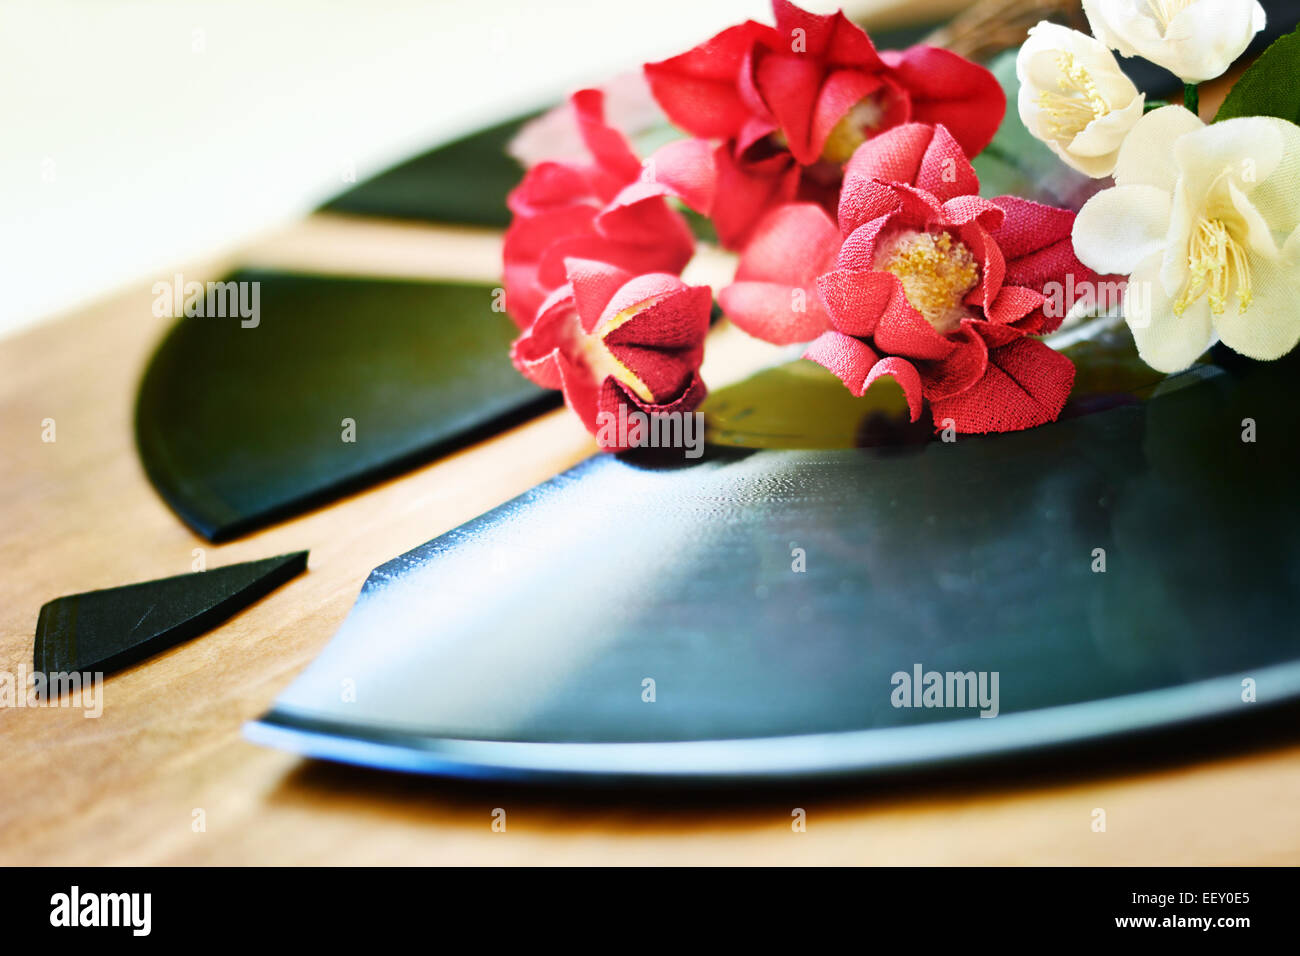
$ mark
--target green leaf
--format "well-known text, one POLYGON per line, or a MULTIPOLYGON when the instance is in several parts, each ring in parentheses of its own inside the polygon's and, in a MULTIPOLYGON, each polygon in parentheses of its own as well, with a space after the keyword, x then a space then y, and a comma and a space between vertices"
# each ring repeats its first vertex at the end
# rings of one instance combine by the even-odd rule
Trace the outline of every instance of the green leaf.
POLYGON ((1256 115, 1278 117, 1294 123, 1300 123, 1300 28, 1293 33, 1283 36, 1269 46, 1233 87, 1214 118, 1215 122, 1233 118, 1256 115))

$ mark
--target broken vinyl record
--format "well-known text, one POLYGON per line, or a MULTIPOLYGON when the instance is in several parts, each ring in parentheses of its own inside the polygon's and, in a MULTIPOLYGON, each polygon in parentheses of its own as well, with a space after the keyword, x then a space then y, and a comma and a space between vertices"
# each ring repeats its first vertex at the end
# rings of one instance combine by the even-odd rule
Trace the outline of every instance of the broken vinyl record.
POLYGON ((1265 711, 1300 697, 1300 638, 1291 605, 1300 587, 1300 510, 1293 507, 1300 415, 1287 396, 1296 360, 1203 367, 1163 382, 1147 401, 1116 398, 1046 427, 1006 435, 823 449, 709 447, 697 461, 600 456, 374 570, 339 634, 246 734, 256 741, 327 759, 434 774, 574 781, 728 781, 909 771, 1115 741, 1265 711))

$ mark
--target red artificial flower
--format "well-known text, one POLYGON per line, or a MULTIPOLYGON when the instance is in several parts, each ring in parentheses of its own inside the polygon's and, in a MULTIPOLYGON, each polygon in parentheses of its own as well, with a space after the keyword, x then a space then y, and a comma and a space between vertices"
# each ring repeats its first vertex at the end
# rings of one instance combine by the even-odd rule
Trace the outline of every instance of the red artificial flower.
POLYGON ((730 28, 684 54, 644 67, 653 92, 670 120, 696 138, 721 142, 711 157, 717 184, 711 206, 699 210, 712 218, 724 246, 742 248, 758 218, 772 205, 796 199, 819 202, 830 212, 835 209, 842 167, 860 144, 884 131, 909 122, 945 125, 968 156, 974 156, 990 142, 1005 113, 1005 94, 991 72, 947 50, 926 46, 878 53, 866 33, 839 12, 824 16, 811 14, 784 0, 773 0, 775 28, 752 21, 730 28))
POLYGON ((1054 331, 1075 298, 1100 290, 1099 277, 1076 260, 1070 238, 1075 213, 1012 197, 980 199, 978 180, 959 142, 941 125, 905 124, 871 139, 857 150, 846 168, 837 225, 820 206, 796 202, 768 213, 742 257, 734 283, 720 293, 721 306, 734 323, 759 338, 779 343, 811 341, 804 355, 835 373, 858 396, 880 376, 891 376, 904 388, 913 421, 928 400, 937 431, 950 419, 958 432, 990 432, 1026 428, 1056 419, 1073 384, 1074 368, 1067 358, 1030 336, 1054 331))
POLYGON ((698 372, 713 299, 708 286, 688 286, 675 276, 659 272, 637 275, 604 262, 570 258, 565 263, 567 283, 555 291, 540 308, 535 321, 512 346, 512 360, 521 373, 541 386, 563 390, 567 403, 594 435, 601 429, 601 412, 618 416, 620 406, 649 415, 693 411, 707 394, 698 372))
POLYGON ((573 96, 570 103, 591 162, 547 161, 533 166, 506 200, 515 217, 504 239, 504 273, 507 311, 521 328, 527 327, 548 295, 566 282, 564 260, 570 257, 600 259, 636 273, 655 272, 679 273, 694 253, 694 240, 684 219, 665 202, 665 187, 642 181, 642 164, 622 134, 604 122, 602 92, 584 89, 573 96))

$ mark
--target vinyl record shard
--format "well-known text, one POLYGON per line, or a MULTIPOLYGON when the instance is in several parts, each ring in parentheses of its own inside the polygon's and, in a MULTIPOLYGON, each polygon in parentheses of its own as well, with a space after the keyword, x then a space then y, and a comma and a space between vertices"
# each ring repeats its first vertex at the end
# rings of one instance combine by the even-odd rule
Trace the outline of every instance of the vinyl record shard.
POLYGON ((558 395, 537 388, 514 371, 508 347, 517 330, 505 313, 493 310, 494 287, 484 285, 329 277, 242 270, 226 280, 257 289, 258 316, 196 316, 180 319, 153 356, 140 388, 136 412, 136 441, 145 470, 161 495, 186 523, 212 540, 228 539, 334 498, 506 427, 557 404, 558 395))
POLYGON ((212 629, 306 569, 308 552, 305 551, 157 580, 56 598, 41 608, 35 633, 34 669, 47 675, 80 672, 112 672, 212 629))

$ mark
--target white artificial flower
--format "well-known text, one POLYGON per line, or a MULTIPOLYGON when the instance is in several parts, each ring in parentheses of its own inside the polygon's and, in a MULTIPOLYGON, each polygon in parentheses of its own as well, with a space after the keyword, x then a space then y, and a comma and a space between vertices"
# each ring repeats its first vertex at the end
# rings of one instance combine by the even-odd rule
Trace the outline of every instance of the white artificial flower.
POLYGON ((1126 56, 1140 56, 1170 70, 1185 83, 1194 84, 1220 76, 1245 50, 1253 38, 1265 25, 1265 11, 1257 0, 1083 0, 1084 10, 1095 38, 1126 56))
POLYGON ((1109 48, 1091 36, 1042 20, 1032 28, 1016 59, 1017 76, 1020 84, 1018 104, 1020 117, 1026 128, 1071 167, 1095 179, 1112 174, 1123 139, 1143 114, 1145 98, 1122 72, 1109 48))
POLYGON ((1300 127, 1279 118, 1256 116, 1232 119, 1207 126, 1181 106, 1168 106, 1148 113, 1136 124, 1121 148, 1115 174, 1116 186, 1098 193, 1079 211, 1072 234, 1079 261, 1102 274, 1130 274, 1123 307, 1142 359, 1158 371, 1175 372, 1190 366, 1218 335, 1227 347, 1252 358, 1269 361, 1288 353, 1300 339, 1300 127))

